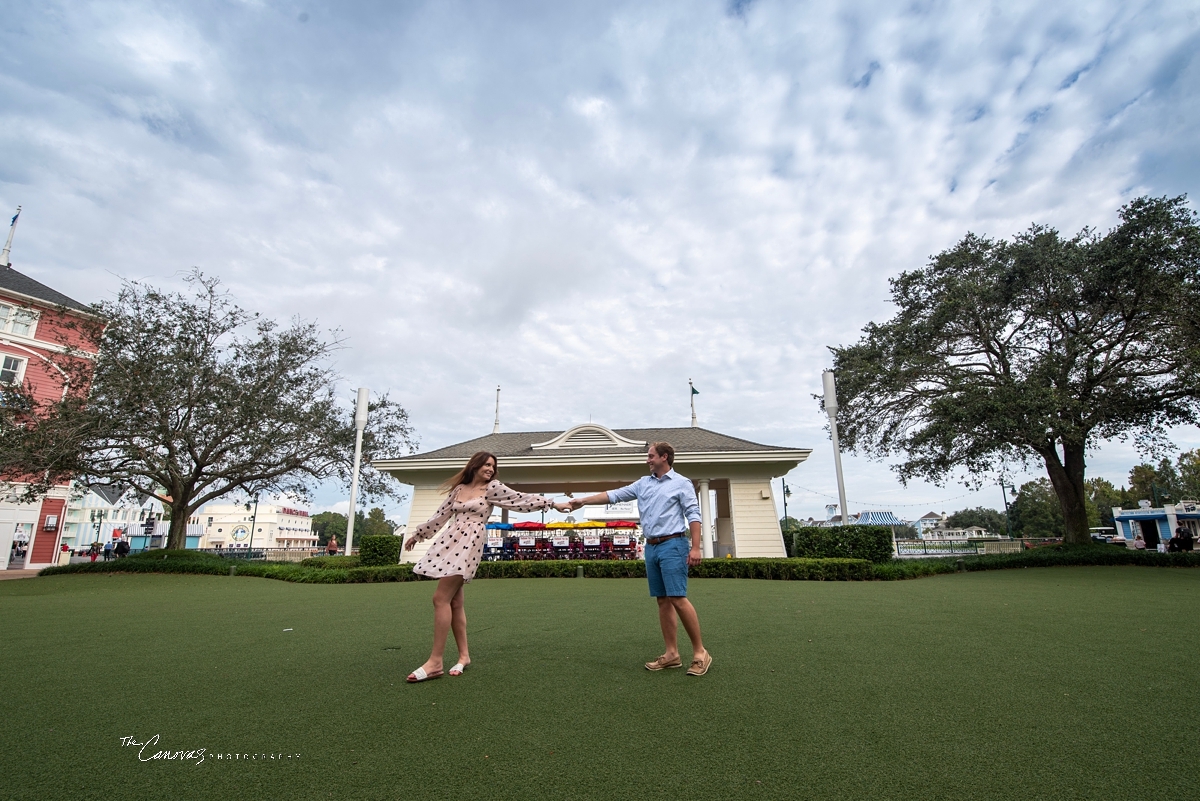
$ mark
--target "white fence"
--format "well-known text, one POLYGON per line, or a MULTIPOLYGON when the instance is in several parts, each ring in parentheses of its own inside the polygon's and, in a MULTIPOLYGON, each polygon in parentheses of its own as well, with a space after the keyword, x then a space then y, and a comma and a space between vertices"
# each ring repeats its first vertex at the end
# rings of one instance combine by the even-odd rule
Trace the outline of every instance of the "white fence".
POLYGON ((1013 539, 999 540, 992 539, 968 541, 911 540, 896 540, 897 557, 902 558, 929 558, 968 555, 985 555, 1007 553, 1018 553, 1026 549, 1026 543, 1033 545, 1045 544, 1046 540, 1035 540, 1013 539))

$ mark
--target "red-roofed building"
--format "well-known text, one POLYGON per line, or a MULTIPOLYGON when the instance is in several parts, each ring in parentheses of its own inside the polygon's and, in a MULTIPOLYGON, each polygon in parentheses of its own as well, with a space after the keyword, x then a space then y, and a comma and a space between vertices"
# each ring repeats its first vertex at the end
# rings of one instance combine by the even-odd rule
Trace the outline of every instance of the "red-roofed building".
MULTIPOLYGON (((5 265, 0 265, 0 382, 27 384, 39 401, 56 401, 71 389, 69 375, 53 362, 75 349, 94 355, 98 349, 73 322, 95 322, 94 314, 83 304, 5 265)), ((19 503, 19 496, 24 487, 18 475, 0 476, 0 568, 38 568, 57 563, 69 489, 68 483, 57 486, 33 504, 19 503)))

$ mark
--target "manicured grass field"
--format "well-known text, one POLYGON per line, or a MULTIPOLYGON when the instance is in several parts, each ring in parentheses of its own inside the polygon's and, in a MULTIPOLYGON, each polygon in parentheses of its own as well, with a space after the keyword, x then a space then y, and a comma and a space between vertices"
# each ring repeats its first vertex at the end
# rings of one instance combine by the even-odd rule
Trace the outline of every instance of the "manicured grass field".
POLYGON ((676 670, 650 674, 640 664, 661 652, 655 611, 642 580, 546 579, 476 581, 466 590, 474 664, 465 676, 409 686, 402 678, 428 654, 431 583, 307 585, 251 578, 165 575, 73 575, 0 582, 0 667, 6 680, 0 702, 0 797, 28 799, 140 798, 449 799, 1148 798, 1200 798, 1200 622, 1200 570, 1116 567, 1009 570, 894 582, 693 581, 692 590, 715 661, 709 676, 693 679, 676 670), (205 762, 139 761, 137 746, 121 747, 121 736, 143 741, 159 733, 158 749, 209 749, 205 762), (249 761, 215 760, 216 754, 268 754, 249 761))

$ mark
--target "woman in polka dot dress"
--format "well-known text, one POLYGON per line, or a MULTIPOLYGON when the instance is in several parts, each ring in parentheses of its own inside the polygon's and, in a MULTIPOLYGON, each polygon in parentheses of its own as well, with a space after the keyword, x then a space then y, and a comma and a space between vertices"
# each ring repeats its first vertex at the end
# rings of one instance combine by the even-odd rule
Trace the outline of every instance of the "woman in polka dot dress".
POLYGON ((564 512, 570 511, 570 506, 564 503, 556 504, 546 496, 518 493, 496 480, 497 459, 487 451, 474 454, 463 469, 442 486, 450 490, 447 499, 427 522, 417 527, 405 547, 410 550, 419 542, 433 537, 449 520, 449 524, 414 567, 415 573, 439 579, 434 595, 434 642, 430 657, 422 666, 408 675, 407 682, 417 682, 443 676, 443 657, 448 632, 452 629, 459 653, 459 662, 448 671, 451 676, 459 676, 470 663, 464 605, 464 583, 472 580, 480 562, 486 537, 486 524, 494 506, 525 512, 553 507, 564 512))

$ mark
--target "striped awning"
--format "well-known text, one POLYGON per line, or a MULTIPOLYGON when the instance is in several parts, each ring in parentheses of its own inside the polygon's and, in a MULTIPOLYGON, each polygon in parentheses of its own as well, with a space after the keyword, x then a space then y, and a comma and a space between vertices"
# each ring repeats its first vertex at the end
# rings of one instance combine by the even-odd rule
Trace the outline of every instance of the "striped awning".
POLYGON ((881 511, 865 511, 860 513, 851 525, 868 525, 897 526, 908 525, 898 518, 889 510, 881 511))

